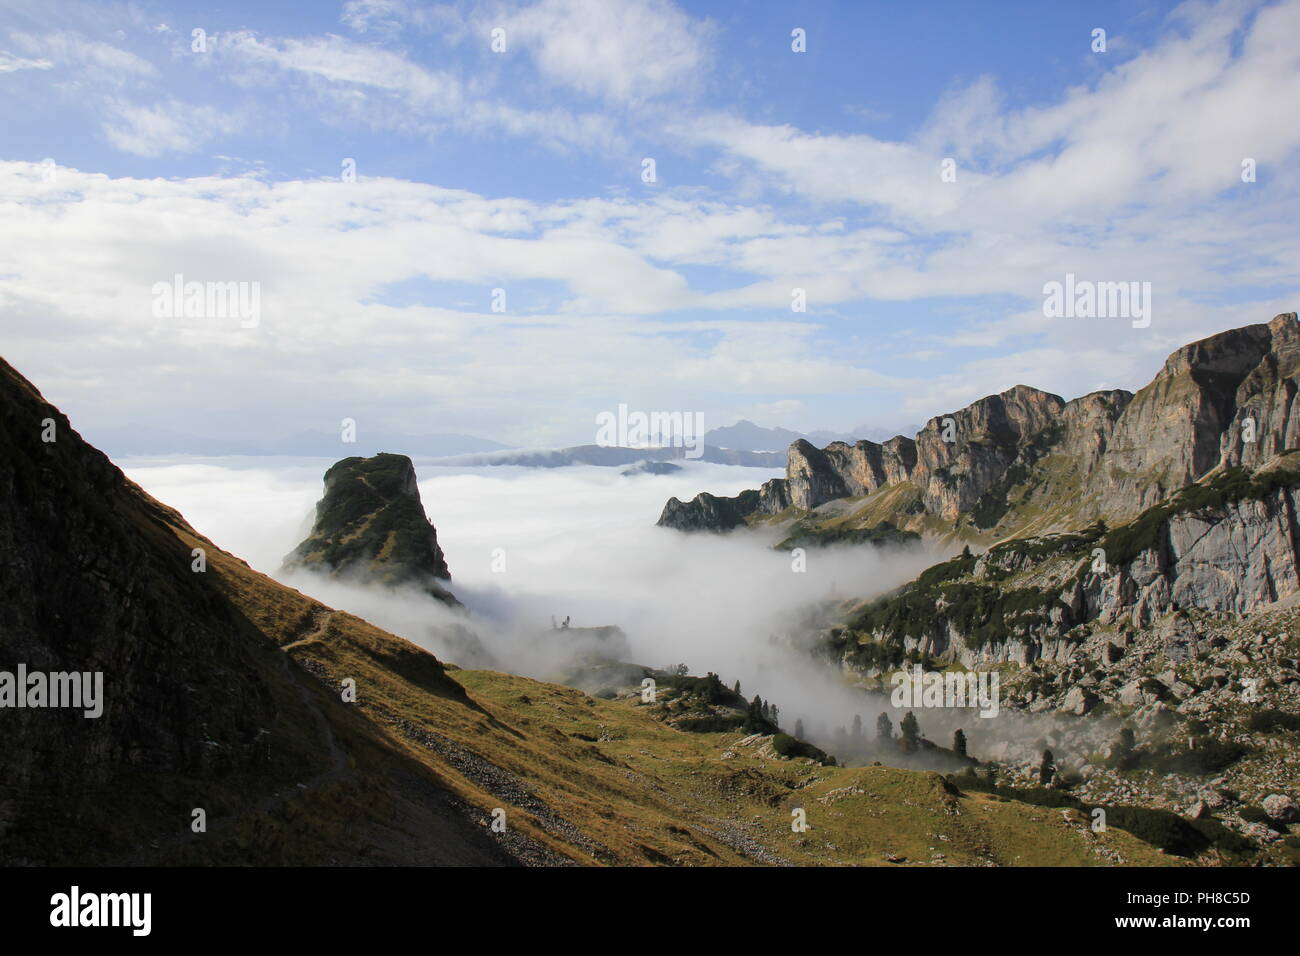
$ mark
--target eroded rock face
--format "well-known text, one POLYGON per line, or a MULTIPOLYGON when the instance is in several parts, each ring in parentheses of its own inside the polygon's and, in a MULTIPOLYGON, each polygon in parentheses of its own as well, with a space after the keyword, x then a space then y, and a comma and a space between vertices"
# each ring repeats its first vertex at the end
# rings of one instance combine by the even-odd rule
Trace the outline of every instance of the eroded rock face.
MULTIPOLYGON (((831 500, 865 495, 907 481, 921 489, 920 508, 952 526, 995 537, 1011 534, 1075 528, 1101 517, 1112 523, 1125 521, 1219 467, 1242 464, 1251 468, 1288 448, 1300 447, 1300 329, 1295 313, 1285 313, 1268 322, 1222 333, 1177 349, 1151 383, 1134 395, 1122 390, 1103 390, 1066 402, 1052 394, 1021 385, 929 421, 914 440, 900 436, 885 442, 832 443, 822 450, 801 439, 789 447, 783 498, 765 491, 759 501, 762 513, 774 514, 789 506, 808 512, 831 500)), ((906 524, 906 515, 881 513, 872 518, 906 524)))
POLYGON ((841 472, 844 456, 838 452, 847 447, 841 443, 834 443, 825 450, 818 449, 803 438, 792 444, 788 450, 787 487, 791 503, 796 507, 805 510, 810 510, 827 501, 849 496, 851 486, 841 472))
POLYGON ((422 505, 413 464, 407 456, 383 453, 370 458, 353 457, 341 460, 326 471, 324 495, 318 504, 312 533, 284 560, 284 571, 311 570, 331 576, 390 587, 417 586, 450 606, 459 603, 442 584, 451 576, 434 527, 429 521, 422 505))
POLYGON ((1300 447, 1300 408, 1297 397, 1300 387, 1300 327, 1294 312, 1277 316, 1268 325, 1271 338, 1270 349, 1245 376, 1237 387, 1232 425, 1220 436, 1220 460, 1229 465, 1241 464, 1254 467, 1285 450, 1300 447), (1247 419, 1255 435, 1255 442, 1245 442, 1247 419))
POLYGON ((917 437, 917 463, 912 478, 922 488, 926 509, 951 521, 971 509, 983 494, 1002 478, 1019 457, 1021 446, 1049 426, 1058 423, 1066 402, 1057 396, 1025 386, 1017 386, 998 395, 986 397, 959 411, 930 421, 917 437), (945 432, 951 433, 953 441, 946 440, 945 432), (951 429, 944 420, 952 419, 951 429))
POLYGON ((1135 589, 1132 622, 1140 626, 1176 608, 1198 608, 1217 612, 1246 613, 1300 590, 1300 562, 1297 555, 1296 488, 1284 488, 1265 499, 1236 502, 1217 512, 1180 514, 1170 520, 1159 547, 1144 553, 1125 570, 1135 589))
POLYGON ((788 481, 783 478, 769 479, 761 486, 759 494, 759 511, 773 516, 791 506, 788 481))
MULTIPOLYGON (((1088 634, 1149 630, 1163 655, 1174 663, 1191 660, 1206 649, 1187 612, 1196 611, 1216 615, 1246 615, 1300 592, 1300 528, 1296 514, 1300 475, 1291 472, 1291 483, 1261 496, 1169 515, 1154 527, 1149 544, 1128 558, 1095 571, 1093 541, 1068 551, 1046 555, 1037 550, 1038 539, 1007 543, 973 561, 968 593, 935 594, 920 602, 921 626, 903 635, 899 647, 937 660, 954 661, 972 669, 999 662, 1070 661, 1088 634), (970 618, 982 631, 967 631, 940 608, 945 601, 958 600, 992 606, 999 595, 1011 597, 996 632, 990 635, 980 614, 970 618), (1027 572, 1032 578, 1007 585, 1005 577, 1027 572), (1042 601, 1024 601, 1029 588, 1041 593, 1042 601)), ((1116 664, 1125 657, 1124 649, 1100 638, 1092 653, 1102 664, 1116 664)), ((878 645, 898 640, 897 627, 870 627, 860 637, 878 645)))
MULTIPOLYGON (((1085 496, 1097 499, 1101 510, 1122 518, 1137 513, 1207 473, 1220 462, 1220 445, 1234 421, 1240 384, 1269 356, 1274 341, 1273 328, 1295 328, 1294 315, 1288 320, 1281 316, 1268 325, 1256 325, 1234 330, 1185 346, 1171 355, 1153 381, 1137 393, 1118 418, 1107 440, 1107 450, 1085 481, 1085 496)), ((1265 374, 1269 391, 1277 384, 1273 376, 1265 374)), ((1262 378, 1256 377, 1257 385, 1265 387, 1262 378)))
POLYGON ((865 440, 854 443, 835 442, 820 451, 804 440, 796 441, 788 451, 787 490, 791 504, 805 510, 811 510, 828 501, 844 497, 864 495, 886 485, 907 479, 915 468, 917 460, 916 443, 911 439, 897 436, 882 444, 865 440))
POLYGON ((759 491, 748 490, 733 498, 720 497, 704 492, 699 494, 689 502, 684 503, 675 497, 668 500, 657 525, 683 531, 727 531, 746 524, 745 517, 755 511, 761 502, 759 491))

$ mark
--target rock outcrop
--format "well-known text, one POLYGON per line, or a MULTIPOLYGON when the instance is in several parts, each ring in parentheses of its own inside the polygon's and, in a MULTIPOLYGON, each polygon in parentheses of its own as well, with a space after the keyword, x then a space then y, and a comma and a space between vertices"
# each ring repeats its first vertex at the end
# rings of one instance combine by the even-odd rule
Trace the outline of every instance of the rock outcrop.
POLYGON ((316 507, 316 518, 310 535, 284 560, 286 573, 305 569, 361 583, 391 587, 416 586, 452 607, 460 604, 442 584, 450 579, 450 573, 436 533, 423 508, 412 461, 404 455, 382 453, 371 458, 350 457, 337 462, 324 475, 324 495, 316 507))
POLYGON ((748 490, 734 498, 718 497, 703 491, 689 502, 684 503, 675 497, 668 499, 657 525, 683 531, 727 531, 746 524, 745 517, 754 512, 760 503, 761 497, 758 491, 748 490))
POLYGON ((946 533, 984 545, 1010 536, 1074 529, 1101 517, 1113 523, 1126 520, 1222 466, 1254 466, 1300 443, 1300 326, 1295 313, 1285 313, 1268 322, 1222 333, 1176 350, 1150 384, 1134 394, 1121 390, 1098 391, 1070 401, 1024 385, 979 400, 963 409, 931 419, 913 440, 900 435, 886 442, 833 443, 820 450, 802 439, 789 446, 784 485, 769 483, 744 518, 776 514, 788 507, 807 513, 833 500, 862 497, 869 504, 893 489, 911 485, 917 491, 863 512, 867 527, 886 521, 927 534, 946 533))
POLYGON ((926 510, 952 521, 972 510, 982 496, 1005 477, 1012 466, 1020 460, 1022 447, 1060 419, 1065 403, 1059 396, 1021 385, 997 395, 989 396, 947 416, 931 419, 916 437, 916 466, 908 477, 921 487, 926 510))

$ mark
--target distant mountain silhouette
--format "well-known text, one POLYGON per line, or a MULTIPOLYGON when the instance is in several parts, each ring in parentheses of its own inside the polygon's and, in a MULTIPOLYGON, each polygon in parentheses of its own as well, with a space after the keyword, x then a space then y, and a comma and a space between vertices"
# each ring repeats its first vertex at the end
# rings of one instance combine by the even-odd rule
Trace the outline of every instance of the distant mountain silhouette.
POLYGON ((141 455, 193 455, 219 457, 235 455, 262 456, 275 455, 327 457, 333 459, 349 455, 367 456, 387 451, 418 457, 440 457, 508 450, 511 446, 478 437, 452 433, 431 433, 420 435, 408 435, 358 427, 355 443, 343 443, 340 432, 304 431, 278 440, 260 441, 216 438, 162 428, 131 424, 118 427, 86 430, 87 437, 110 456, 118 458, 141 455))
POLYGON ((800 438, 821 447, 837 440, 852 443, 862 439, 883 441, 897 434, 914 435, 921 427, 917 425, 908 425, 899 430, 868 426, 861 426, 845 433, 823 430, 804 433, 780 427, 764 427, 743 419, 732 425, 713 429, 707 432, 704 437, 707 444, 722 448, 740 451, 783 451, 800 438))

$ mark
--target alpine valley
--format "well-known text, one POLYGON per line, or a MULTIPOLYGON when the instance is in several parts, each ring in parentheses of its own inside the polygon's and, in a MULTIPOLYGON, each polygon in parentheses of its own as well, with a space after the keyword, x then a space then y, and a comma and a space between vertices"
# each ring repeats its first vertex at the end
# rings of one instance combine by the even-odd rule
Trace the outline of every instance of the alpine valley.
POLYGON ((1002 865, 1293 865, 1300 860, 1294 787, 1300 776, 1300 325, 1294 312, 1181 347, 1143 390, 1098 392, 1068 401, 1023 385, 930 420, 913 438, 789 445, 785 475, 739 495, 669 500, 659 521, 687 549, 741 534, 788 554, 793 568, 844 552, 950 556, 885 594, 852 579, 756 636, 860 704, 860 714, 836 727, 789 709, 771 689, 638 656, 631 618, 572 627, 567 619, 510 638, 531 651, 525 669, 453 574, 459 557, 428 519, 413 460, 399 449, 330 465, 310 529, 273 578, 255 570, 128 478, 10 365, 0 363, 0 626, 6 658, 33 674, 101 675, 93 708, 6 707, 0 752, 0 861, 15 864, 1002 865), (336 585, 423 603, 423 624, 403 638, 282 582, 312 590, 336 585))

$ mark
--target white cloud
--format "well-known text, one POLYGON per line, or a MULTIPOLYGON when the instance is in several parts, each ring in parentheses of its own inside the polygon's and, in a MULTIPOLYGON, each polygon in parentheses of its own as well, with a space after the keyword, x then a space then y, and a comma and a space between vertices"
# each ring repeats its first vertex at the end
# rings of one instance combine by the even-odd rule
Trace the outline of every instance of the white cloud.
POLYGON ((144 106, 121 100, 113 100, 106 104, 103 128, 106 138, 118 150, 144 157, 156 157, 170 153, 191 153, 213 138, 236 130, 240 124, 236 117, 209 107, 185 103, 171 99, 153 106, 144 106))
POLYGON ((303 39, 263 40, 246 33, 226 38, 221 49, 252 64, 269 65, 319 78, 332 84, 355 85, 396 93, 411 106, 441 111, 454 110, 461 102, 460 84, 450 74, 423 69, 400 53, 330 35, 303 39))
POLYGON ((986 76, 943 97, 915 142, 890 142, 863 135, 818 135, 782 126, 761 126, 726 118, 695 125, 691 134, 766 172, 771 183, 823 202, 850 201, 873 207, 887 220, 932 234, 1012 231, 1029 238, 1063 228, 1106 226, 1110 232, 1136 209, 1186 206, 1240 186, 1241 160, 1249 155, 1262 164, 1283 162, 1300 148, 1300 127, 1290 120, 1291 104, 1300 92, 1300 49, 1287 40, 1300 32, 1300 4, 1293 1, 1253 11, 1246 3, 1186 7, 1162 42, 1103 73, 1091 88, 1079 86, 1054 104, 1015 111, 1007 108, 994 82, 986 76), (941 181, 939 162, 949 156, 959 160, 956 183, 941 181))
POLYGON ((27 69, 47 70, 53 68, 54 64, 52 60, 43 58, 39 59, 28 59, 16 56, 0 51, 0 73, 7 73, 27 69))
POLYGON ((529 52, 546 78, 589 95, 620 103, 640 103, 666 94, 687 91, 711 65, 712 25, 693 19, 665 0, 542 0, 514 14, 495 19, 479 17, 480 24, 504 26, 510 43, 529 52))
MULTIPOLYGON (((454 72, 425 68, 401 50, 332 35, 297 38, 265 38, 246 32, 226 36, 216 49, 218 62, 229 66, 229 76, 240 85, 268 91, 286 77, 304 80, 311 108, 318 111, 321 100, 329 104, 325 113, 332 122, 424 136, 436 134, 448 127, 489 134, 503 132, 562 151, 578 148, 610 151, 623 146, 612 119, 597 112, 580 112, 556 106, 526 107, 511 102, 512 96, 494 93, 483 73, 466 82, 454 72)), ((394 20, 384 34, 395 32, 401 21, 394 20)))
POLYGON ((119 86, 130 80, 149 79, 158 76, 158 71, 152 64, 133 53, 99 40, 91 39, 75 31, 59 31, 45 34, 18 32, 11 34, 11 42, 18 48, 52 62, 53 67, 61 67, 76 70, 99 84, 119 86))
MULTIPOLYGON (((396 180, 265 183, 255 179, 129 180, 59 170, 56 184, 43 183, 37 164, 0 164, 0 206, 7 223, 0 250, 11 267, 0 288, 7 315, 33 318, 9 323, 10 360, 32 360, 34 376, 60 356, 87 369, 147 362, 123 401, 157 409, 173 369, 195 363, 194 377, 221 391, 225 375, 241 382, 240 401, 273 395, 279 432, 296 430, 339 395, 369 415, 398 416, 397 409, 414 405, 464 417, 467 397, 475 419, 457 427, 524 444, 568 442, 573 422, 590 420, 596 405, 639 400, 649 407, 701 407, 702 394, 878 387, 882 381, 849 358, 822 357, 809 339, 816 327, 797 321, 752 323, 726 317, 670 322, 652 315, 712 302, 672 268, 654 263, 626 237, 673 235, 673 216, 721 241, 758 231, 791 231, 767 213, 744 214, 722 204, 680 201, 545 203, 502 200, 396 180), (258 281, 261 289, 262 325, 243 331, 233 322, 155 318, 150 288, 178 273, 197 281, 258 281), (375 300, 393 283, 419 280, 478 286, 467 307, 392 306, 375 300), (564 296, 561 310, 532 308, 526 282, 557 282, 564 296), (501 285, 510 293, 507 313, 490 312, 490 290, 501 285), (543 414, 520 417, 524 397, 543 414)), ((180 419, 187 399, 169 394, 163 405, 180 419)))
POLYGON ((1097 378, 1079 358, 1104 347, 1116 380, 1132 385, 1173 346, 1230 325, 1266 320, 1300 283, 1300 192, 1291 176, 1300 136, 1288 113, 1300 73, 1300 4, 1186 6, 1160 43, 1098 71, 1089 82, 1030 109, 1010 106, 989 77, 948 92, 912 140, 822 133, 690 106, 698 77, 711 69, 713 28, 664 3, 583 4, 551 0, 501 12, 372 0, 345 4, 341 20, 353 37, 224 34, 207 57, 182 60, 205 78, 234 80, 254 105, 238 114, 180 100, 148 61, 84 33, 23 33, 13 47, 95 112, 110 145, 138 157, 190 153, 247 122, 305 107, 348 130, 501 133, 589 156, 658 136, 685 149, 686 168, 728 176, 726 195, 691 186, 555 201, 489 197, 396 180, 323 181, 264 182, 253 176, 140 181, 61 170, 51 186, 31 164, 0 164, 7 347, 85 396, 105 366, 155 363, 121 402, 155 400, 175 384, 160 370, 197 364, 208 388, 265 377, 290 388, 287 398, 254 382, 249 391, 295 421, 320 413, 334 383, 369 415, 395 415, 403 406, 474 418, 461 428, 525 443, 567 439, 563 422, 588 418, 588 404, 627 393, 700 405, 721 401, 781 408, 791 395, 894 389, 920 419, 940 400, 966 401, 1020 380, 1075 395, 1097 378), (1036 305, 1044 282, 1066 274, 1153 282, 1157 306, 1151 331, 1045 321, 1036 305), (262 281, 264 321, 256 333, 152 319, 147 289, 178 271, 195 278, 262 281), (858 302, 923 302, 940 298, 962 306, 941 335, 918 331, 905 356, 916 362, 940 353, 920 381, 899 378, 874 342, 893 333, 858 302), (421 306, 386 305, 385 290, 406 282, 435 290, 421 306), (486 28, 499 22, 509 29, 511 58, 490 62, 486 28), (509 313, 488 312, 488 291, 499 284, 510 291, 509 313), (1237 174, 1243 155, 1259 160, 1260 183, 1242 185, 1237 174), (600 102, 584 113, 560 98, 574 89, 600 102), (810 314, 791 315, 792 288, 806 289, 810 314), (959 159, 957 183, 940 180, 939 159, 959 159), (522 91, 509 83, 533 70, 544 80, 522 91), (458 42, 469 59, 441 56, 458 42))

